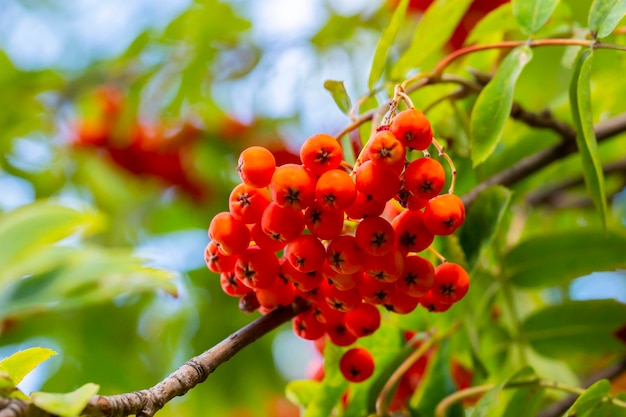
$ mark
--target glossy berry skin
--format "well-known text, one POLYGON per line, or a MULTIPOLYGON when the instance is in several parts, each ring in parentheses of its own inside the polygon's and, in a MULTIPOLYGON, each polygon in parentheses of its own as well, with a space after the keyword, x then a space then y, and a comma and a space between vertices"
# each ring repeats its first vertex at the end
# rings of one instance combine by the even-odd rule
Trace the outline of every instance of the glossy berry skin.
POLYGON ((395 231, 396 241, 396 246, 402 253, 419 252, 427 248, 434 241, 434 234, 426 228, 423 212, 419 211, 407 210, 395 217, 391 223, 395 231))
POLYGON ((285 242, 290 242, 302 233, 305 226, 304 221, 304 217, 301 211, 295 210, 288 207, 282 207, 272 201, 268 206, 263 213, 261 220, 261 228, 264 233, 274 240, 285 242))
POLYGON ((380 256, 387 254, 393 249, 395 242, 395 232, 392 226, 388 221, 381 217, 369 217, 361 221, 358 225, 355 231, 355 237, 360 248, 369 255, 380 256))
POLYGON ((300 152, 300 159, 305 167, 318 176, 329 170, 338 168, 342 160, 342 148, 335 138, 327 134, 314 134, 306 140, 301 147, 300 152))
POLYGON ((319 239, 312 235, 306 234, 298 237, 286 245, 284 254, 293 267, 297 270, 304 273, 311 272, 321 268, 326 256, 326 252, 325 248, 319 239))
POLYGON ((371 196, 373 199, 383 203, 389 200, 395 196, 400 186, 400 175, 392 169, 386 166, 382 166, 374 165, 372 161, 364 161, 357 170, 355 176, 355 180, 356 190, 364 194, 371 196))
POLYGON ((468 292, 470 280, 467 272, 464 268, 457 264, 449 262, 445 262, 435 269, 433 286, 431 290, 435 299, 443 303, 454 303, 460 301, 468 292))
POLYGON ((356 197, 356 189, 353 181, 349 174, 342 170, 337 169, 333 169, 322 174, 317 181, 315 192, 316 201, 322 209, 330 211, 343 211, 353 203, 356 197))
POLYGON ((289 207, 298 210, 306 209, 314 199, 315 195, 315 188, 317 179, 314 174, 301 165, 291 164, 286 164, 277 168, 272 177, 270 185, 270 191, 272 199, 275 203, 282 207, 289 207))
POLYGON ((423 218, 425 227, 432 233, 436 235, 443 236, 451 235, 456 229, 462 225, 465 219, 465 208, 461 199, 457 196, 453 194, 442 194, 430 200, 425 208, 423 218))
POLYGON ((382 214, 385 208, 385 202, 375 200, 372 196, 357 191, 356 198, 352 205, 345 210, 345 214, 351 219, 355 220, 374 216, 378 216, 382 214))
POLYGON ((233 255, 241 253, 248 247, 250 240, 250 233, 248 228, 244 222, 236 218, 230 212, 221 212, 214 216, 209 226, 208 233, 209 236, 219 248, 220 252, 226 255, 233 255))
POLYGON ((414 297, 421 297, 431 290, 434 282, 434 271, 435 269, 431 262, 426 259, 416 255, 406 256, 404 263, 404 269, 396 283, 397 288, 402 292, 414 297))
POLYGON ((260 188, 266 187, 270 182, 276 167, 276 162, 273 154, 268 149, 258 146, 253 146, 244 150, 239 156, 237 169, 240 177, 243 183, 247 184, 253 187, 260 188))
POLYGON ((306 340, 316 340, 324 336, 326 330, 324 324, 318 321, 318 320, 314 314, 313 310, 308 310, 298 315, 292 319, 292 327, 295 334, 300 337, 306 340))
POLYGON ((205 261, 207 266, 210 271, 217 273, 233 270, 236 259, 236 256, 231 256, 225 255, 219 251, 219 247, 217 245, 214 241, 210 241, 205 248, 205 261))
POLYGON ((327 247, 327 259, 330 267, 338 273, 345 274, 349 274, 357 272, 361 267, 363 254, 358 245, 355 237, 351 235, 341 235, 330 241, 327 247))
POLYGON ((243 183, 236 186, 232 191, 229 197, 229 210, 232 215, 247 224, 257 223, 261 218, 262 213, 270 203, 269 195, 266 189, 256 188, 243 183))
POLYGON ((399 174, 404 168, 406 153, 406 147, 388 130, 380 130, 371 137, 367 147, 367 152, 366 156, 368 160, 371 160, 374 165, 381 166, 385 166, 391 168, 399 174))
POLYGON ((235 275, 243 284, 251 288, 256 289, 268 288, 273 284, 277 277, 279 272, 279 262, 274 254, 257 246, 251 246, 239 256, 235 264, 235 275))
POLYGON ((405 186, 409 193, 419 199, 425 200, 429 200, 439 195, 445 184, 445 172, 443 166, 436 160, 432 158, 419 158, 409 163, 406 167, 403 177, 405 186))
POLYGON ((324 210, 315 200, 306 210, 304 214, 305 224, 308 230, 316 237, 323 240, 329 240, 335 238, 342 232, 344 224, 344 213, 341 211, 332 211, 324 210))
POLYGON ((359 338, 373 334, 380 326, 381 322, 381 313, 375 305, 367 303, 362 303, 353 310, 346 313, 344 319, 347 329, 353 334, 359 338))
POLYGON ((340 371, 346 380, 353 382, 361 382, 366 380, 373 375, 375 367, 374 360, 370 352, 366 349, 357 347, 349 350, 343 354, 339 362, 340 371))
POLYGON ((393 120, 390 126, 390 130, 399 141, 405 146, 410 149, 421 150, 425 150, 432 143, 433 135, 432 129, 430 123, 424 114, 420 111, 416 109, 409 109, 399 112, 393 120))

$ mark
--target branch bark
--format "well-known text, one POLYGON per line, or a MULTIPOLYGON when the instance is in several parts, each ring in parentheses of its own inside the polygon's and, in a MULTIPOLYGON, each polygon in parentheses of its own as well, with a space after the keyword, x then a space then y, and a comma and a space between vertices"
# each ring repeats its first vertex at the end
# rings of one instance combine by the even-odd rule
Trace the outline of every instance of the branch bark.
MULTIPOLYGON (((231 358, 242 349, 309 308, 309 304, 302 299, 298 299, 289 306, 279 308, 259 318, 232 334, 221 342, 203 353, 189 360, 163 380, 151 388, 118 395, 106 396, 94 396, 80 415, 90 417, 123 417, 133 415, 140 417, 151 417, 173 398, 177 396, 182 396, 198 384, 204 382, 207 378, 217 367, 231 358)), ((0 417, 21 417, 25 416, 50 417, 54 416, 27 402, 13 399, 0 399, 0 417)))

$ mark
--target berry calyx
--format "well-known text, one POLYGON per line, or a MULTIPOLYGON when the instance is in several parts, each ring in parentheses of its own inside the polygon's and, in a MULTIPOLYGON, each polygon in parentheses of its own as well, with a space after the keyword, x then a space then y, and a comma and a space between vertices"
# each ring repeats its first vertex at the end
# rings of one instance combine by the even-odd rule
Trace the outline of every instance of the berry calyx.
POLYGON ((372 376, 375 367, 374 360, 370 352, 366 349, 357 347, 358 348, 353 348, 344 353, 341 358, 339 364, 340 370, 345 379, 352 382, 361 382, 366 380, 372 376))

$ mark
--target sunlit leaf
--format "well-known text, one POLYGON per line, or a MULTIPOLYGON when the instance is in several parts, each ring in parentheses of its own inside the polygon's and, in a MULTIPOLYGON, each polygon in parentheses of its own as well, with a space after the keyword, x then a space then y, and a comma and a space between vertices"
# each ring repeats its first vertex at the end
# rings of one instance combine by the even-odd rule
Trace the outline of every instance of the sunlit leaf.
POLYGON ((409 1, 407 0, 401 0, 393 14, 389 24, 382 33, 375 51, 368 81, 368 86, 371 91, 382 74, 389 51, 405 19, 406 11, 409 1))
POLYGON ((566 302, 562 304, 549 306, 545 308, 534 312, 525 319, 521 327, 521 331, 524 337, 536 351, 550 357, 561 358, 565 355, 585 354, 594 355, 599 355, 611 353, 626 353, 626 345, 619 340, 614 334, 616 330, 626 322, 626 305, 614 300, 584 300, 566 302))
POLYGON ((344 85, 343 81, 329 80, 324 81, 324 88, 331 93, 334 100, 337 105, 344 113, 348 113, 351 108, 351 101, 348 95, 344 85))
POLYGON ((532 50, 526 46, 521 46, 511 51, 503 61, 493 78, 479 94, 471 114, 470 125, 470 143, 473 165, 476 166, 483 162, 492 154, 501 138, 504 127, 511 110, 516 82, 524 67, 532 58, 532 50))
POLYGON ((592 53, 591 49, 585 49, 580 53, 575 65, 570 87, 570 101, 573 120, 577 131, 576 142, 582 162, 582 171, 589 194, 599 212, 603 226, 606 227, 607 206, 604 185, 604 176, 598 154, 597 145, 593 124, 591 107, 590 86, 591 61, 592 53))
POLYGON ((511 377, 506 379, 485 394, 476 405, 472 414, 471 417, 485 417, 489 415, 493 408, 497 406, 500 401, 500 395, 504 388, 510 383, 520 380, 525 380, 536 377, 534 371, 530 368, 524 368, 514 373, 511 377))
POLYGON ((626 235, 614 231, 588 230, 581 230, 537 236, 526 240, 516 246, 505 256, 504 265, 507 276, 515 284, 523 287, 548 286, 560 285, 575 278, 595 272, 606 271, 612 271, 618 268, 626 267, 626 235))
MULTIPOLYGON (((36 248, 51 244, 81 231, 94 231, 102 226, 102 218, 98 213, 86 211, 79 211, 71 208, 53 204, 44 201, 40 201, 17 209, 5 214, 0 217, 0 263, 5 271, 10 269, 12 263, 29 257, 36 248)), ((17 278, 4 275, 0 270, 0 285, 9 278, 17 278)))
POLYGON ((597 411, 601 407, 605 397, 609 394, 610 388, 610 381, 603 379, 596 382, 586 389, 584 393, 578 397, 572 406, 568 410, 565 415, 569 417, 588 417, 595 416, 597 411))
POLYGON ((87 383, 73 392, 61 394, 56 393, 36 392, 32 393, 30 398, 36 406, 50 413, 63 417, 78 417, 83 409, 85 408, 90 400, 99 390, 99 385, 92 383, 87 383))
POLYGON ((511 397, 508 401, 504 410, 500 415, 503 417, 536 417, 543 403, 544 388, 540 387, 539 384, 531 384, 514 389, 511 397))
POLYGON ((41 363, 57 353, 51 349, 40 347, 33 347, 15 353, 8 357, 1 360, 0 363, 0 371, 5 371, 15 385, 19 384, 23 379, 27 375, 41 363))
POLYGON ((344 379, 339 370, 339 361, 342 354, 345 350, 330 343, 325 346, 324 352, 325 364, 325 375, 324 382, 319 391, 314 394, 305 412, 303 417, 326 417, 332 414, 332 411, 339 402, 349 385, 348 381, 344 379))
POLYGON ((435 0, 428 8, 422 18, 417 27, 409 47, 403 54, 393 67, 391 75, 391 79, 400 79, 404 77, 410 69, 418 68, 432 53, 440 50, 450 38, 459 23, 472 2, 472 0, 435 0))
POLYGON ((320 381, 308 380, 296 380, 288 383, 286 387, 286 397, 292 402, 306 408, 312 401, 319 392, 322 387, 322 383, 320 381))
POLYGON ((472 44, 484 39, 492 37, 496 34, 502 35, 505 32, 517 29, 517 23, 513 16, 511 4, 507 2, 490 12, 476 24, 470 33, 466 41, 466 44, 472 44))
POLYGON ((488 247, 491 243, 496 232, 509 205, 512 194, 510 190, 500 186, 493 186, 480 193, 476 199, 468 209, 466 220, 460 234, 460 238, 461 244, 471 264, 478 255, 482 248, 488 247))
POLYGON ((603 38, 611 34, 626 14, 626 0, 594 0, 591 6, 588 18, 589 29, 593 32, 597 38, 603 38))
POLYGON ((525 32, 532 35, 538 31, 548 20, 554 11, 560 0, 512 0, 513 12, 519 24, 525 32))

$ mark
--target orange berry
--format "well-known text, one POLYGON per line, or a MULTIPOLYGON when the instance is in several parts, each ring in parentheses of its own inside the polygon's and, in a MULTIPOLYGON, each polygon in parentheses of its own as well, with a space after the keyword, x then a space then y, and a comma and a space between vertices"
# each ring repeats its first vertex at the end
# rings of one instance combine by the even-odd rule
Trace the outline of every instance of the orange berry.
POLYGON ((410 149, 425 150, 431 143, 433 138, 433 134, 430 122, 422 112, 416 109, 408 109, 398 113, 390 125, 390 130, 398 140, 410 149))
POLYGON ((425 227, 433 234, 441 236, 445 236, 454 233, 456 229, 462 225, 465 219, 465 209, 462 200, 457 196, 453 194, 443 194, 432 198, 428 203, 425 209, 423 218, 425 227))
POLYGON ((342 160, 342 148, 335 138, 327 134, 320 133, 311 136, 304 142, 300 149, 300 159, 305 167, 318 176, 329 170, 338 168, 342 160))
POLYGON ((259 146, 253 146, 244 150, 239 156, 237 169, 242 182, 253 187, 260 188, 266 187, 270 182, 276 167, 274 155, 266 148, 259 146))

